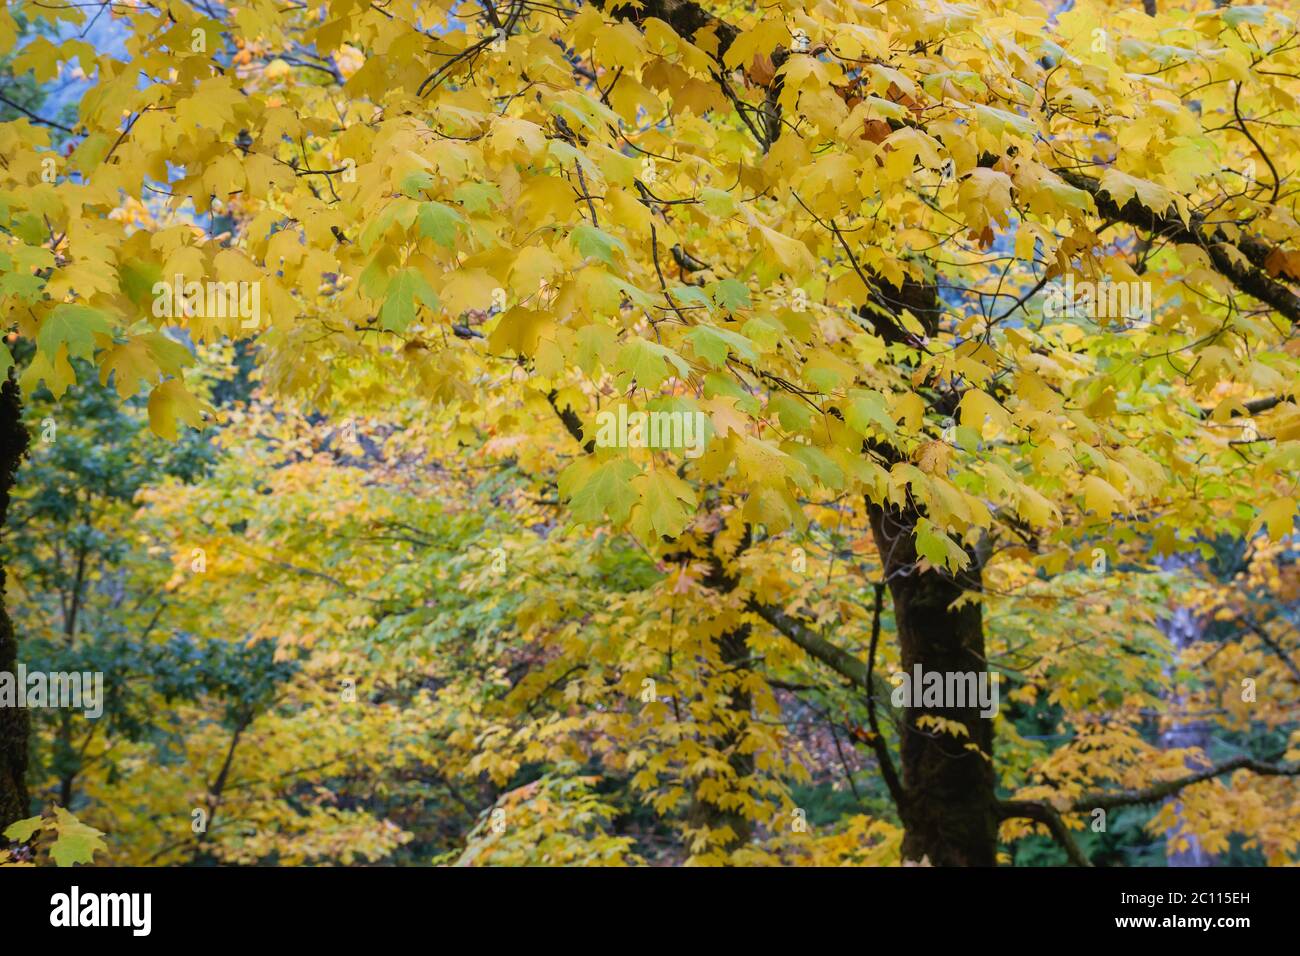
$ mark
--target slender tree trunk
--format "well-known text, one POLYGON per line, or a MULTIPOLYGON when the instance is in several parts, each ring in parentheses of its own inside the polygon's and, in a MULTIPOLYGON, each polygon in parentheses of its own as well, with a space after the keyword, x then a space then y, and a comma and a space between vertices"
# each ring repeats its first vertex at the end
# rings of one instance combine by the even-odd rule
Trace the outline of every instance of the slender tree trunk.
MULTIPOLYGON (((750 669, 750 626, 746 624, 724 633, 716 639, 720 659, 727 671, 726 678, 737 686, 726 695, 721 717, 726 729, 709 743, 726 754, 731 771, 738 781, 750 777, 754 769, 753 755, 740 752, 744 728, 750 718, 752 703, 751 695, 738 688, 750 669)), ((710 801, 696 797, 690 815, 693 825, 716 829, 729 826, 734 836, 721 847, 726 853, 733 852, 749 842, 753 831, 752 822, 737 810, 725 809, 710 801)), ((724 570, 720 560, 710 562, 710 570, 701 583, 708 588, 724 594, 735 590, 739 581, 724 570)))
MULTIPOLYGON (((981 717, 978 704, 965 707, 904 707, 900 751, 903 800, 899 810, 905 829, 902 851, 905 860, 941 866, 995 866, 998 822, 991 718, 981 717), (928 714, 964 724, 968 738, 917 726, 919 719, 928 714)), ((972 555, 972 566, 955 578, 943 570, 917 570, 914 531, 917 516, 913 510, 886 509, 868 504, 869 514, 893 601, 903 669, 910 676, 918 664, 924 672, 983 674, 986 669, 981 607, 975 602, 953 610, 952 605, 964 591, 979 590, 980 570, 977 556, 972 555)))
MULTIPOLYGON (((16 707, 0 708, 0 830, 28 815, 29 801, 25 780, 27 764, 28 720, 26 710, 16 707)), ((28 435, 21 419, 21 400, 17 385, 7 376, 0 388, 0 535, 4 531, 10 491, 14 483, 17 467, 28 446, 28 435)), ((17 640, 5 601, 5 569, 0 562, 0 673, 17 674, 17 640)))
MULTIPOLYGON (((737 781, 750 777, 754 769, 753 755, 740 752, 744 725, 749 721, 752 704, 751 694, 735 689, 727 696, 723 718, 728 727, 712 743, 719 751, 728 752, 727 761, 737 781)), ((700 821, 713 828, 729 827, 735 836, 723 846, 727 852, 735 851, 749 842, 752 835, 752 822, 741 813, 702 801, 697 804, 701 812, 700 821)), ((737 682, 743 679, 748 671, 749 646, 748 641, 750 629, 747 625, 718 637, 718 644, 721 660, 737 682)))

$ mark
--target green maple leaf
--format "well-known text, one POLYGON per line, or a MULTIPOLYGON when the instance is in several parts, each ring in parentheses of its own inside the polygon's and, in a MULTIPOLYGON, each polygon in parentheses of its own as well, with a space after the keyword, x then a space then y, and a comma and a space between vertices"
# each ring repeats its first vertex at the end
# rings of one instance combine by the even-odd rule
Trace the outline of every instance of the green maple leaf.
POLYGON ((502 200, 499 188, 493 183, 479 182, 481 183, 464 183, 453 192, 453 198, 471 213, 480 212, 488 212, 492 205, 499 204, 502 200))
POLYGON ((671 288, 671 297, 679 306, 686 307, 698 306, 711 313, 715 304, 704 290, 694 286, 676 285, 671 288))
POLYGON ((103 841, 103 832, 80 822, 77 818, 62 808, 55 807, 55 829, 58 835, 56 840, 50 850, 50 856, 58 866, 71 866, 77 863, 92 863, 94 851, 107 851, 107 847, 103 841))
POLYGON ((730 352, 734 352, 745 359, 752 361, 757 357, 750 341, 743 336, 733 332, 708 326, 696 326, 687 336, 696 354, 716 368, 724 365, 730 352))
POLYGON ((577 335, 578 348, 575 358, 578 367, 589 373, 594 370, 598 362, 604 362, 613 355, 617 344, 615 332, 607 326, 599 324, 592 324, 579 329, 577 335))
POLYGON ((677 353, 667 347, 641 339, 634 339, 623 346, 620 350, 618 361, 618 369, 626 373, 629 379, 634 379, 640 388, 654 389, 668 377, 669 372, 665 362, 671 362, 680 376, 685 377, 689 371, 689 367, 677 353))
POLYGON ((415 316, 417 298, 432 310, 438 308, 438 299, 436 294, 423 277, 413 268, 408 267, 398 271, 392 278, 389 283, 384 303, 379 314, 381 327, 387 330, 398 332, 405 331, 413 321, 415 316))
POLYGON ((423 170, 415 170, 404 177, 399 185, 400 191, 409 197, 418 198, 423 191, 432 187, 437 182, 430 172, 423 170))
POLYGON ((151 302, 153 295, 153 286, 162 279, 161 267, 156 263, 138 259, 129 259, 118 266, 119 286, 131 301, 143 307, 151 302))
POLYGON ((1225 22, 1235 28, 1244 23, 1255 25, 1262 25, 1267 22, 1268 14, 1268 7, 1263 5, 1245 5, 1231 7, 1220 11, 1220 15, 1225 22))
POLYGON ((696 496, 690 486, 668 470, 657 469, 649 473, 637 476, 633 482, 637 490, 642 508, 638 513, 635 523, 644 537, 649 538, 648 531, 652 530, 659 535, 671 538, 679 535, 689 520, 688 506, 693 510, 697 502, 696 496))
POLYGON ((10 295, 29 303, 37 302, 46 281, 36 274, 8 273, 0 277, 0 294, 10 295))
POLYGON ((588 223, 582 223, 575 227, 570 235, 570 240, 582 256, 598 258, 610 265, 614 265, 614 255, 616 251, 626 256, 628 252, 626 245, 619 239, 588 223))
POLYGON ((707 287, 709 292, 718 306, 729 311, 734 311, 741 308, 747 308, 752 305, 749 288, 745 283, 735 279, 727 278, 711 284, 707 287))
POLYGON ((955 572, 965 567, 969 559, 965 551, 947 534, 935 524, 923 518, 918 521, 916 528, 916 548, 918 555, 925 558, 935 567, 946 567, 955 572))
POLYGON ((730 193, 714 188, 705 188, 700 191, 700 197, 705 208, 710 215, 720 218, 724 218, 734 214, 736 207, 736 201, 730 193))
POLYGON ((418 204, 408 198, 399 198, 390 203, 376 216, 370 221, 361 234, 360 245, 363 250, 368 250, 389 231, 395 223, 405 230, 413 223, 418 211, 418 204))
POLYGON ((418 215, 419 230, 421 235, 432 239, 437 243, 449 248, 455 243, 458 227, 466 221, 457 211, 441 203, 431 201, 420 204, 418 215))
POLYGON ((16 821, 3 831, 3 836, 9 840, 20 843, 26 843, 35 832, 42 828, 44 822, 42 817, 38 816, 16 821))
POLYGON ((59 345, 66 343, 69 355, 90 359, 95 345, 94 333, 110 335, 113 327, 106 312, 84 305, 67 303, 58 305, 44 321, 37 333, 37 343, 40 349, 52 358, 57 353, 59 345))
POLYGON ((627 517, 632 506, 639 501, 639 496, 630 483, 640 472, 636 464, 628 459, 616 459, 598 465, 584 484, 576 492, 570 500, 574 516, 578 522, 592 524, 604 522, 606 516, 615 523, 622 523, 627 517))
POLYGON ((845 420, 848 425, 860 434, 866 436, 871 434, 871 424, 877 426, 887 434, 892 434, 897 428, 887 409, 884 397, 879 392, 855 391, 845 411, 845 420))

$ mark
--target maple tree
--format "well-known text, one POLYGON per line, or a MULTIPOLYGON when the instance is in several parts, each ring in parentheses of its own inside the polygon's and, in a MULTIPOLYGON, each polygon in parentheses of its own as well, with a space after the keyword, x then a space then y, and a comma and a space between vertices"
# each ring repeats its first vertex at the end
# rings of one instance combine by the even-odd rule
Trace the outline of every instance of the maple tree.
MULTIPOLYGON (((166 627, 216 643, 213 622, 256 639, 183 699, 194 750, 157 798, 128 793, 100 764, 77 771, 139 861, 207 851, 229 861, 398 853, 415 828, 335 781, 309 810, 277 780, 312 765, 377 777, 392 794, 479 792, 439 859, 639 862, 644 853, 610 828, 617 809, 591 766, 619 780, 697 862, 996 862, 1000 845, 1047 833, 1073 862, 1089 862, 1077 838, 1095 812, 1161 804, 1155 829, 1191 834, 1216 853, 1244 831, 1272 864, 1296 853, 1296 658, 1287 545, 1297 509, 1300 235, 1295 219, 1300 36, 1284 5, 1073 6, 932 0, 756 6, 667 0, 621 4, 338 2, 316 6, 111 7, 127 55, 42 33, 19 44, 19 17, 81 25, 83 9, 21 3, 0 13, 0 52, 43 83, 74 62, 92 79, 68 124, 25 107, 0 127, 0 289, 22 393, 59 402, 97 373, 166 440, 208 423, 230 446, 212 475, 153 476, 117 527, 176 557, 166 627), (803 706, 820 713, 877 780, 882 804, 828 834, 790 828, 810 743, 786 723, 803 706), (1002 673, 1008 713, 913 703, 888 711, 890 672, 1002 673), (597 417, 616 409, 703 417, 703 453, 597 439, 597 417), (1231 756, 1153 743, 1150 722, 1172 704, 1209 710, 1236 747, 1231 756), (215 399, 198 356, 246 339, 260 392, 246 404, 215 399), (1203 615, 1247 623, 1170 656, 1157 614, 1174 595, 1203 615), (1150 292, 1148 314, 1060 308, 1054 291, 1064 282, 1150 292), (207 769, 250 737, 275 763, 232 795, 207 769), (373 454, 323 449, 317 413, 384 435, 373 454), (191 281, 257 290, 253 314, 186 293, 191 281), (345 677, 377 694, 346 727, 331 683, 345 677), (258 827, 187 837, 190 805, 258 827), (133 822, 152 798, 178 831, 158 846, 133 822), (1214 581, 1227 542, 1253 592, 1214 581), (395 752, 420 772, 366 770, 395 752), (401 540, 401 560, 356 537, 401 540), (1040 719, 1059 732, 1053 746, 1027 732, 1040 719), (196 547, 207 556, 202 577, 184 572, 196 547), (274 663, 252 649, 273 638, 274 663)), ((23 751, 10 745, 0 765, 0 823, 21 817, 23 751)), ((5 384, 5 464, 22 456, 17 385, 5 384)), ((157 739, 102 741, 147 765, 157 739)), ((0 671, 16 653, 6 629, 0 671)))

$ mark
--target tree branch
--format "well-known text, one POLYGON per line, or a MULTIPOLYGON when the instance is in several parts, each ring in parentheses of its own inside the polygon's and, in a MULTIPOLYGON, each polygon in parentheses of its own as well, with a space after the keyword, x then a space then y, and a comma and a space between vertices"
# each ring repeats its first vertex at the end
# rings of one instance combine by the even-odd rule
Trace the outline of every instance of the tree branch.
POLYGON ((740 30, 706 10, 692 0, 646 0, 634 6, 624 0, 595 0, 595 6, 617 18, 631 23, 638 27, 643 27, 645 20, 652 18, 664 21, 680 36, 692 43, 697 43, 697 34, 711 29, 717 40, 717 47, 713 54, 714 58, 721 65, 725 53, 740 34, 740 30))
POLYGON ((1247 629, 1257 635, 1265 645, 1269 647, 1288 669, 1297 681, 1300 682, 1300 667, 1289 655, 1279 642, 1266 632, 1263 626, 1253 621, 1246 621, 1247 629))
POLYGON ((1090 194, 1094 198, 1099 214, 1180 243, 1193 244, 1205 250, 1216 270, 1239 290, 1272 307, 1294 324, 1300 324, 1300 297, 1285 285, 1269 277, 1261 268, 1274 249, 1268 243, 1249 237, 1233 242, 1218 228, 1208 238, 1203 232, 1205 225, 1203 217, 1194 214, 1186 226, 1178 218, 1156 213, 1143 206, 1136 196, 1121 206, 1102 189, 1098 180, 1071 170, 1055 170, 1067 183, 1090 194), (1231 256, 1225 247, 1235 248, 1252 266, 1245 266, 1231 256))
MULTIPOLYGON (((872 660, 866 663, 823 638, 801 621, 780 609, 749 599, 747 607, 783 635, 806 651, 810 655, 867 692, 870 702, 877 682, 872 671, 874 652, 879 633, 879 610, 884 588, 877 591, 877 613, 873 627, 872 660)), ((876 724, 873 704, 868 713, 873 737, 869 742, 880 764, 882 775, 892 798, 901 813, 905 802, 905 793, 876 724)))
POLYGON ((1000 820, 1021 818, 1029 819, 1042 824, 1047 827, 1058 844, 1063 848, 1074 865, 1084 867, 1093 867, 1092 863, 1077 844, 1059 812, 1051 805, 1030 801, 999 801, 997 808, 1000 820))
MULTIPOLYGON (((870 742, 881 768, 882 774, 890 793, 901 812, 906 792, 902 785, 892 761, 884 738, 880 732, 877 720, 874 695, 868 690, 867 700, 869 724, 872 736, 870 742)), ((874 666, 880 633, 884 594, 886 589, 886 582, 882 580, 873 584, 875 597, 871 638, 868 652, 867 671, 867 688, 874 686, 874 666)))
POLYGON ((569 433, 582 447, 585 453, 592 454, 595 448, 595 438, 591 439, 584 442, 584 434, 580 417, 571 407, 560 408, 557 403, 558 391, 553 388, 547 395, 547 400, 569 433))
MULTIPOLYGON (((1252 416, 1271 409, 1284 402, 1293 401, 1294 397, 1290 395, 1277 395, 1252 400, 1241 403, 1243 411, 1233 408, 1229 416, 1230 418, 1252 416)), ((1214 412, 1214 408, 1199 407, 1201 419, 1209 419, 1214 412)))
POLYGON ((77 131, 64 125, 42 117, 28 109, 0 94, 0 103, 5 105, 23 114, 34 122, 74 135, 79 135, 77 131))
POLYGON ((1300 764, 1275 764, 1261 761, 1249 756, 1240 756, 1181 778, 1160 783, 1142 789, 1097 793, 1086 795, 1075 800, 1071 809, 1078 812, 1096 809, 1108 810, 1119 807, 1159 802, 1191 786, 1240 769, 1247 769, 1261 776, 1300 776, 1300 764))
MULTIPOLYGON (((1135 196, 1121 207, 1101 188, 1099 180, 1071 169, 1056 169, 1056 173, 1071 185, 1090 193, 1101 216, 1129 224, 1155 235, 1166 237, 1178 243, 1189 243, 1204 249, 1216 270, 1239 290, 1272 307, 1294 324, 1300 324, 1300 296, 1262 270, 1275 246, 1257 238, 1245 237, 1232 242, 1219 227, 1206 238, 1204 216, 1192 215, 1188 226, 1175 217, 1151 212, 1135 196), (1232 246, 1252 265, 1244 266, 1225 249, 1232 246)), ((624 0, 594 0, 594 5, 615 17, 642 27, 648 17, 666 21, 680 36, 694 43, 699 33, 711 30, 718 41, 713 58, 721 65, 725 53, 741 32, 736 27, 707 11, 693 0, 644 0, 634 8, 624 0)), ((980 165, 991 165, 999 157, 988 155, 980 159, 980 165)), ((725 75, 718 73, 716 77, 722 82, 725 75)), ((903 121, 891 121, 891 127, 903 121)))

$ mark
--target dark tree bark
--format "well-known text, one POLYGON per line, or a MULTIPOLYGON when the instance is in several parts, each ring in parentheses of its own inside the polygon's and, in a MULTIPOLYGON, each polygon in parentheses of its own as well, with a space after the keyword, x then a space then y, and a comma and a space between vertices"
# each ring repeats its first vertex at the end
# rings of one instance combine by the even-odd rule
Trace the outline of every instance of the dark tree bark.
MULTIPOLYGON (((741 752, 742 737, 752 709, 751 695, 739 687, 750 669, 750 625, 743 624, 724 633, 716 639, 720 660, 737 686, 727 694, 720 715, 726 729, 710 742, 713 747, 727 754, 728 765, 738 781, 752 776, 754 769, 753 755, 741 752)), ((733 852, 749 842, 753 833, 752 822, 738 811, 720 807, 697 796, 692 805, 689 817, 694 825, 717 829, 729 826, 734 836, 721 847, 727 853, 733 852)), ((721 559, 715 555, 709 562, 709 573, 700 581, 703 586, 720 594, 733 593, 740 581, 725 570, 721 559)), ((748 532, 739 550, 749 546, 748 532)))
MULTIPOLYGON (((934 866, 995 866, 999 812, 995 789, 992 720, 981 716, 979 705, 959 708, 904 706, 900 746, 902 799, 898 809, 904 825, 903 858, 912 861, 926 859, 934 866), (917 726, 925 714, 960 722, 968 730, 968 738, 917 726), (977 745, 978 752, 967 747, 968 742, 977 745)), ((894 605, 902 668, 910 676, 918 664, 924 673, 986 672, 982 611, 978 603, 968 603, 957 609, 951 607, 964 591, 979 589, 980 557, 972 553, 970 567, 956 577, 941 569, 918 570, 914 533, 917 516, 914 511, 868 504, 869 515, 894 605)))
MULTIPOLYGON (((26 710, 16 707, 0 708, 0 830, 28 815, 29 799, 25 782, 29 723, 26 710)), ((8 376, 0 387, 0 535, 4 530, 10 493, 20 461, 28 446, 28 435, 21 418, 21 400, 17 385, 8 376)), ((5 601, 5 569, 0 562, 0 671, 16 675, 17 655, 17 640, 5 601)))
MULTIPOLYGON (((754 769, 753 755, 740 752, 741 728, 749 719, 752 705, 751 694, 737 689, 727 696, 722 717, 727 728, 710 743, 722 752, 728 752, 728 764, 738 780, 751 776, 754 769)), ((724 851, 730 853, 742 847, 750 841, 753 829, 751 821, 738 811, 723 808, 697 797, 692 806, 691 819, 695 825, 706 825, 713 830, 728 826, 735 835, 722 846, 724 851)), ((743 678, 748 669, 750 627, 746 626, 727 632, 717 639, 720 658, 738 680, 743 678)))

